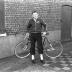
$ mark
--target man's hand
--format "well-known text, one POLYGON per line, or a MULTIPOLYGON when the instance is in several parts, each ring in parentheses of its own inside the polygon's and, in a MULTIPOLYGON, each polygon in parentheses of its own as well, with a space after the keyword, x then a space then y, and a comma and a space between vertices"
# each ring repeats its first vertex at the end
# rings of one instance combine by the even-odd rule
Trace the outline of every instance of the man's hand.
POLYGON ((29 33, 26 33, 24 40, 25 39, 29 37, 29 33))
POLYGON ((29 37, 29 33, 26 33, 26 37, 29 37))
POLYGON ((45 36, 46 34, 46 32, 42 32, 42 36, 45 36))

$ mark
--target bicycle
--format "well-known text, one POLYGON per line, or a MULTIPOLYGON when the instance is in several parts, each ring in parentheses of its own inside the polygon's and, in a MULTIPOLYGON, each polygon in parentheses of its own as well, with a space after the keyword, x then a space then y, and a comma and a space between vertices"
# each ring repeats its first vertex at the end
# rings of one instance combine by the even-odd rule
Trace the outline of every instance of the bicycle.
MULTIPOLYGON (((42 36, 42 41, 44 50, 43 50, 46 56, 51 58, 55 58, 59 57, 62 53, 63 51, 63 47, 60 41, 52 41, 47 38, 48 34, 47 32, 46 35, 42 36)), ((29 56, 30 54, 30 50, 31 42, 29 38, 30 37, 27 37, 25 36, 23 41, 19 42, 16 46, 14 51, 16 56, 19 58, 25 58, 29 56)))

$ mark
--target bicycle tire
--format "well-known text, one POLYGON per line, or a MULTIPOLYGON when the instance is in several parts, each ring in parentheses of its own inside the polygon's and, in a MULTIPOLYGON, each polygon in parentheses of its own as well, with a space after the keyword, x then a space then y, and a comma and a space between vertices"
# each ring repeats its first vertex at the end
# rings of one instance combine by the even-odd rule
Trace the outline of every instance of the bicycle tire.
POLYGON ((43 44, 44 48, 44 51, 46 56, 51 58, 55 58, 59 57, 62 53, 63 51, 63 47, 60 41, 52 41, 48 42, 50 41, 45 37, 45 40, 43 44), (49 45, 53 45, 51 46, 55 49, 50 51, 48 50, 52 47, 49 45))
POLYGON ((30 46, 30 42, 27 41, 29 40, 25 40, 17 44, 14 51, 16 56, 16 57, 21 58, 25 58, 30 55, 30 48, 29 50, 30 46))

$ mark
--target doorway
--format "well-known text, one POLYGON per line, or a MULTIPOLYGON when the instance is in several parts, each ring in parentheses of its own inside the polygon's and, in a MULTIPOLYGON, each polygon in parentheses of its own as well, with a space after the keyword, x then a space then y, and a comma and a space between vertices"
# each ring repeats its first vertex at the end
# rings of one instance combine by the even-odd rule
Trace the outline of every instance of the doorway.
POLYGON ((71 26, 72 20, 71 22, 72 16, 72 7, 69 5, 63 5, 62 8, 62 12, 61 10, 62 15, 61 18, 62 16, 61 21, 61 41, 70 41, 71 39, 71 26))

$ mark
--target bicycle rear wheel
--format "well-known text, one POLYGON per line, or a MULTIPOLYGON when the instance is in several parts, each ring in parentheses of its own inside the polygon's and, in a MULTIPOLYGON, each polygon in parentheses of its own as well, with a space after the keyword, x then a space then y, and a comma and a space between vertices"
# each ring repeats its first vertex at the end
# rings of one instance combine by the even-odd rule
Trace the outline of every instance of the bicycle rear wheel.
POLYGON ((49 42, 47 38, 45 38, 44 45, 44 49, 46 56, 47 56, 51 58, 55 58, 60 56, 61 55, 63 51, 63 47, 60 41, 53 41, 49 42))
POLYGON ((23 41, 16 45, 15 50, 15 55, 19 58, 24 58, 30 55, 30 48, 29 50, 30 46, 30 42, 29 42, 25 40, 26 41, 23 41))

